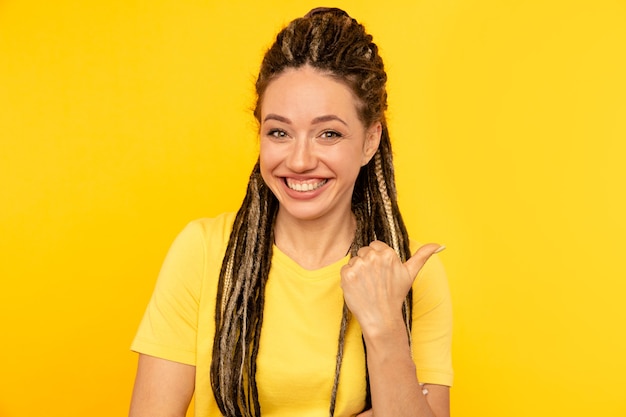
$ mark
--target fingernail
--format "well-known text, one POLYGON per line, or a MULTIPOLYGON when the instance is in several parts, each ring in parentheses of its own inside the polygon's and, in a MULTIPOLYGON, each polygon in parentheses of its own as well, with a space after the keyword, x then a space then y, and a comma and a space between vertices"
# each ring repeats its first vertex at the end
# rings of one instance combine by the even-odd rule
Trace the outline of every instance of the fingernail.
POLYGON ((434 253, 435 254, 439 253, 446 249, 446 246, 445 245, 441 245, 434 253))

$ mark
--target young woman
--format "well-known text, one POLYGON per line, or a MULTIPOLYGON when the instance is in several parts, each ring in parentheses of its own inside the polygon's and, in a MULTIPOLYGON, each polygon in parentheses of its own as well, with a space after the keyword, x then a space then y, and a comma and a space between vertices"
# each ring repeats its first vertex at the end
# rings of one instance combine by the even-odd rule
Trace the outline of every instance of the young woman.
POLYGON ((260 155, 250 177, 247 193, 239 212, 191 222, 174 241, 132 348, 140 354, 130 417, 184 416, 195 392, 195 416, 449 416, 449 387, 452 381, 450 350, 451 310, 446 278, 439 260, 431 256, 442 248, 434 243, 419 247, 409 239, 397 205, 390 141, 386 121, 386 74, 375 44, 361 25, 340 9, 317 8, 283 28, 264 58, 256 84, 258 98, 255 113, 260 129, 260 155))

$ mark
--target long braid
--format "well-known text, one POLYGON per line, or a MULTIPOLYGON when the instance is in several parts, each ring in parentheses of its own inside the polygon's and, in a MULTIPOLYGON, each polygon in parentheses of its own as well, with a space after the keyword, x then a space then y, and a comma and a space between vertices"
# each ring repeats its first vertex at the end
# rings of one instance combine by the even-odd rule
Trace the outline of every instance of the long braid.
POLYGON ((256 365, 263 313, 265 287, 271 263, 273 236, 273 227, 278 205, 276 199, 263 182, 257 162, 252 172, 244 201, 236 216, 224 258, 219 281, 216 308, 216 335, 214 339, 211 381, 216 400, 221 412, 226 416, 260 416, 260 409, 255 378, 256 365))
MULTIPOLYGON (((368 126, 377 121, 382 122, 383 130, 380 145, 372 161, 361 169, 354 188, 352 207, 357 223, 354 241, 350 251, 354 257, 359 249, 377 239, 389 244, 404 262, 410 255, 408 235, 397 205, 391 146, 384 115, 387 106, 385 85, 387 77, 377 47, 361 25, 341 10, 321 8, 312 10, 305 17, 294 20, 276 36, 276 41, 265 54, 256 84, 257 102, 254 115, 260 121, 263 94, 268 85, 286 69, 310 65, 346 84, 359 99, 358 114, 364 125, 368 126)), ((220 273, 216 305, 216 330, 211 368, 211 384, 218 407, 225 417, 256 417, 261 415, 256 379, 256 362, 262 325, 265 288, 271 265, 274 224, 279 203, 263 181, 258 161, 250 177, 247 192, 235 219, 220 273)), ((334 415, 340 379, 346 333, 351 320, 350 313, 344 302, 339 332, 335 371, 330 399, 330 416, 334 415)), ((409 333, 411 325, 411 291, 402 309, 409 333)), ((369 379, 366 366, 366 409, 371 406, 369 379)))
MULTIPOLYGON (((375 173, 384 210, 387 223, 384 229, 390 232, 390 243, 388 243, 396 252, 404 263, 411 256, 408 235, 398 207, 396 193, 394 177, 392 156, 388 132, 385 126, 383 135, 387 138, 381 141, 382 152, 377 152, 374 158, 375 166, 375 173), (387 159, 383 165, 383 154, 387 159)), ((410 343, 411 342, 412 294, 410 290, 403 304, 403 314, 410 343)))

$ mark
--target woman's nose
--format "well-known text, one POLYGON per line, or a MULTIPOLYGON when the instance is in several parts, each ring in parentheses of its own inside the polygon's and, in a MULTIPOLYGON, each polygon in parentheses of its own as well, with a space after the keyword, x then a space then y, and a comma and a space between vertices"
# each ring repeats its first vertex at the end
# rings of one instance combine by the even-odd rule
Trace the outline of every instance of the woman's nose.
POLYGON ((286 161, 287 167, 294 172, 303 172, 311 170, 317 166, 317 159, 313 150, 314 145, 312 141, 306 138, 297 138, 293 143, 286 161))

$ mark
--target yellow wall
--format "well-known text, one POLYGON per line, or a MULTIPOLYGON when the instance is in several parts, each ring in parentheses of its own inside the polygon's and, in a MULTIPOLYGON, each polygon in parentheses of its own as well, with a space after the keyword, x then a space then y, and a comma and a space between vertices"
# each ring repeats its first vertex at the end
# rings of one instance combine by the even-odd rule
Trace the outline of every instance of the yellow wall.
MULTIPOLYGON (((447 243, 443 258, 449 272, 455 308, 453 412, 455 416, 626 416, 626 335, 625 199, 626 177, 626 4, 619 0, 518 1, 484 0, 378 1, 336 1, 365 23, 379 43, 390 74, 390 126, 395 144, 400 201, 414 237, 447 243)), ((191 219, 237 208, 256 150, 255 125, 247 109, 252 105, 252 83, 263 51, 282 24, 317 5, 317 1, 251 1, 3 0, 0 4, 0 416, 64 417, 125 415, 137 360, 128 348, 171 238, 191 219)))

